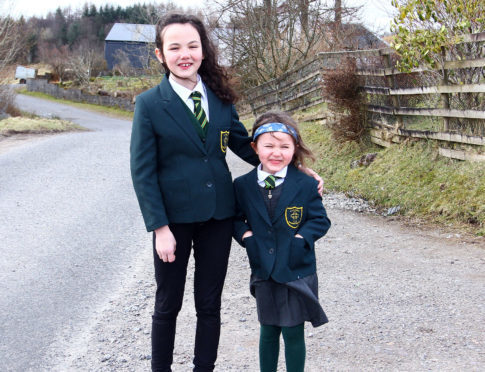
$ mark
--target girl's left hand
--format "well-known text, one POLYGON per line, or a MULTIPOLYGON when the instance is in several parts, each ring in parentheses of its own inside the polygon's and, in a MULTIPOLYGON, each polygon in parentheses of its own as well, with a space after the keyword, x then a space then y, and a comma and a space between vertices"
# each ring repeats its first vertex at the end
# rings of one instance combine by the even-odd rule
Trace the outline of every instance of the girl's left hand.
POLYGON ((298 238, 304 239, 303 236, 302 236, 299 234, 295 234, 295 237, 298 238))
POLYGON ((323 195, 323 190, 324 182, 322 178, 313 170, 309 168, 301 166, 299 169, 306 174, 312 177, 318 181, 318 191, 321 196, 323 195))

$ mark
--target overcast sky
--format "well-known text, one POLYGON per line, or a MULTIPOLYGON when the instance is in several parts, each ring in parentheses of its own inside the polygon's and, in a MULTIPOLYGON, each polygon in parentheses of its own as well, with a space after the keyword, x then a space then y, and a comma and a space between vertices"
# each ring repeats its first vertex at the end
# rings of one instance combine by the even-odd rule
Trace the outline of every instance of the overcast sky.
MULTIPOLYGON (((41 16, 45 16, 49 11, 54 12, 59 7, 64 8, 70 6, 74 10, 82 8, 85 3, 94 4, 98 7, 101 5, 111 4, 116 6, 119 5, 124 7, 138 3, 153 3, 167 2, 169 1, 133 0, 58 0, 0 0, 0 4, 4 5, 8 4, 11 10, 10 13, 16 15, 23 15, 27 18, 34 15, 41 16)), ((394 9, 391 4, 391 0, 343 0, 343 3, 350 5, 363 5, 362 22, 369 28, 374 31, 381 33, 389 29, 390 20, 394 9)), ((173 2, 182 6, 196 8, 208 2, 201 0, 179 0, 173 2)), ((6 10, 2 9, 3 13, 6 10)))

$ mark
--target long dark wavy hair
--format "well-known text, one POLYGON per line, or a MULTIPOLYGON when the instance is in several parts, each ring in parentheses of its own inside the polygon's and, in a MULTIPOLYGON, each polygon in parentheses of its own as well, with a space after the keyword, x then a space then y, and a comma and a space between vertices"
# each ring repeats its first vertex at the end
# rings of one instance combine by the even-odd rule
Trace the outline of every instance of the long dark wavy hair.
MULTIPOLYGON (((190 24, 195 28, 200 36, 204 58, 198 71, 204 83, 215 93, 218 98, 227 103, 235 103, 238 97, 235 91, 231 88, 226 70, 218 62, 218 58, 216 50, 212 42, 209 38, 205 27, 201 20, 195 16, 181 13, 169 13, 157 22, 156 31, 156 46, 163 54, 163 40, 162 33, 165 27, 171 24, 190 24)), ((166 71, 169 71, 167 64, 163 63, 162 64, 166 71)))
POLYGON ((296 140, 292 137, 294 141, 295 145, 295 152, 292 160, 293 164, 297 167, 306 165, 305 162, 308 159, 314 161, 315 157, 312 152, 304 143, 301 137, 297 122, 288 114, 284 112, 274 110, 276 111, 269 111, 260 115, 256 120, 254 124, 252 130, 253 135, 257 129, 261 126, 268 123, 280 123, 292 128, 296 132, 298 140, 296 140))

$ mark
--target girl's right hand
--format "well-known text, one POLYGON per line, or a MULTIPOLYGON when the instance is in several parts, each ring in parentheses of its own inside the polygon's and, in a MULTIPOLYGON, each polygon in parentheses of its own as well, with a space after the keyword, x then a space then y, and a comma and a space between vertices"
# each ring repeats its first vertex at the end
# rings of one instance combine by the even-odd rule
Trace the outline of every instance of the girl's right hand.
POLYGON ((159 228, 155 230, 156 238, 156 250, 159 257, 163 262, 174 262, 175 260, 176 241, 168 225, 159 228))
POLYGON ((242 236, 242 241, 244 241, 244 239, 253 235, 252 231, 250 230, 246 231, 242 236))

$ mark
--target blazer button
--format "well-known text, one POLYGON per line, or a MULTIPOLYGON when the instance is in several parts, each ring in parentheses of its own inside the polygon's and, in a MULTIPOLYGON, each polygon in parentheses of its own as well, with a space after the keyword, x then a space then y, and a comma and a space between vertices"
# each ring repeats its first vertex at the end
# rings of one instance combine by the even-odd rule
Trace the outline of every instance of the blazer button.
POLYGON ((269 250, 269 254, 273 254, 274 250, 275 249, 271 248, 269 250))
POLYGON ((208 162, 208 158, 204 158, 203 160, 206 164, 208 162))
POLYGON ((213 186, 213 183, 209 181, 206 183, 206 185, 209 189, 210 188, 213 186))

